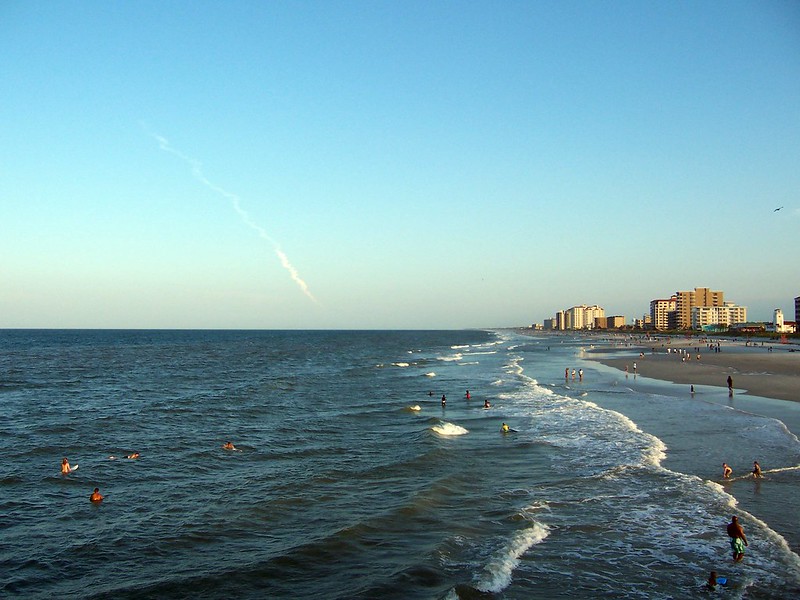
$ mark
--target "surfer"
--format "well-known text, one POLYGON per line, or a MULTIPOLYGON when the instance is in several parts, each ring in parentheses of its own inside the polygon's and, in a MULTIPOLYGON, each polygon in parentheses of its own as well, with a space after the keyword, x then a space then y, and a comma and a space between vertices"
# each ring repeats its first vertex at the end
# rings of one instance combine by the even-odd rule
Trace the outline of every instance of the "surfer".
POLYGON ((506 433, 510 431, 510 429, 508 425, 504 422, 505 423, 502 423, 501 429, 502 433, 506 433))
POLYGON ((733 516, 730 524, 727 525, 727 532, 730 538, 730 543, 733 554, 733 560, 737 562, 741 561, 744 556, 745 548, 748 544, 743 529, 739 523, 737 517, 733 516))
POLYGON ((762 473, 761 468, 758 462, 754 460, 752 475, 756 478, 760 478, 762 477, 762 473))
POLYGON ((61 473, 64 474, 68 474, 72 471, 71 470, 68 460, 66 457, 64 457, 61 464, 61 473))
POLYGON ((229 441, 228 441, 224 444, 223 444, 222 448, 228 450, 237 450, 233 444, 229 441))
POLYGON ((90 497, 90 501, 94 503, 98 503, 103 501, 104 497, 99 493, 99 488, 96 487, 90 497))
POLYGON ((140 455, 140 453, 138 452, 134 452, 131 454, 126 456, 127 459, 138 459, 140 455))
POLYGON ((732 470, 730 466, 726 463, 722 463, 723 471, 723 478, 728 479, 732 473, 732 470))

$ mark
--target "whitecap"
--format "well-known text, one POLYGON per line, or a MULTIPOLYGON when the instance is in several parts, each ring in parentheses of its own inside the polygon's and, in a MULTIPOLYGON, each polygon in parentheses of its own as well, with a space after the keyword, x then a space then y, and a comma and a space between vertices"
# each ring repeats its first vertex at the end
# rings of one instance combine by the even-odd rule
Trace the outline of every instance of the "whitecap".
POLYGON ((435 377, 436 375, 436 373, 434 372, 430 372, 425 374, 426 377, 435 377))
POLYGON ((550 529, 547 525, 533 520, 532 526, 515 533, 507 544, 496 552, 485 567, 486 575, 476 586, 479 591, 491 593, 499 593, 511 583, 513 570, 518 566, 520 557, 531 547, 542 542, 549 535, 550 529))
POLYGON ((468 430, 458 425, 452 424, 454 423, 445 422, 431 428, 435 432, 444 436, 458 436, 463 435, 468 433, 468 430))

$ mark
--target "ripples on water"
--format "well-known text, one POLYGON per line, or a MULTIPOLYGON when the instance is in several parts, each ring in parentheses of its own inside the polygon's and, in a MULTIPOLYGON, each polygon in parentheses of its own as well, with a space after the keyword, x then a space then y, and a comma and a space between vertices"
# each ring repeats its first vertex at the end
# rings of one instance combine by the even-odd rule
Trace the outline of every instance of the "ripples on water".
MULTIPOLYGON (((574 365, 580 340, 544 352, 546 342, 487 332, 10 332, 0 332, 0 449, 0 594, 31 597, 188 598, 533 598, 579 597, 666 598, 694 596, 712 567, 731 577, 734 597, 779 598, 798 592, 798 558, 765 522, 742 515, 751 544, 745 564, 730 568, 724 526, 736 502, 698 468, 697 452, 708 452, 716 470, 718 446, 670 425, 650 404, 678 401, 618 387, 617 378, 583 363, 587 386, 560 384, 565 364, 574 365), (677 441, 675 453, 636 420, 663 428, 658 434, 677 441), (62 455, 81 468, 69 477, 58 474, 62 455), (99 507, 87 502, 95 485, 107 496, 99 507), (516 433, 500 435, 502 421, 513 423, 516 433), (135 451, 142 452, 139 460, 115 459, 135 451), (224 441, 232 440, 240 451, 223 451, 224 441)), ((735 425, 745 443, 770 440, 769 464, 788 466, 763 485, 763 496, 792 498, 797 487, 798 441, 777 422, 705 404, 681 405, 689 424, 712 420, 721 428, 735 425)))

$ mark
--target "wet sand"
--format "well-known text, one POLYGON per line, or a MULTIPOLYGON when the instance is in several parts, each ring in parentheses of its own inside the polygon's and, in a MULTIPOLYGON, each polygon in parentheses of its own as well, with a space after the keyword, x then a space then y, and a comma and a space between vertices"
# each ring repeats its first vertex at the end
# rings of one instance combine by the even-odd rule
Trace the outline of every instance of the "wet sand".
POLYGON ((721 352, 715 352, 696 340, 682 341, 656 339, 639 345, 619 347, 611 345, 592 348, 586 351, 584 357, 624 371, 627 365, 629 374, 634 375, 633 366, 636 362, 636 375, 681 384, 718 386, 727 389, 727 377, 732 377, 734 394, 747 394, 762 397, 800 402, 800 349, 795 345, 771 344, 772 352, 768 345, 746 346, 744 342, 721 342, 721 352), (681 348, 689 354, 680 353, 681 348), (699 346, 700 360, 697 352, 699 346), (684 361, 683 356, 689 357, 684 361))

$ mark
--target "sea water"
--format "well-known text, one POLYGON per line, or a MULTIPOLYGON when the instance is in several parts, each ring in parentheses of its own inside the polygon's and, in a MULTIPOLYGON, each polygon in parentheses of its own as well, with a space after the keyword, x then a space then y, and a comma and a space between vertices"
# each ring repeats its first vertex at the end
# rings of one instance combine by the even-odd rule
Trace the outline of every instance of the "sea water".
POLYGON ((10 331, 0 335, 0 596, 130 598, 665 598, 702 597, 702 584, 713 569, 730 581, 723 595, 733 598, 788 598, 800 595, 799 453, 794 404, 726 398, 710 387, 689 397, 684 388, 633 377, 582 359, 585 337, 523 336, 511 331, 374 332, 185 331, 10 331), (744 561, 733 565, 725 528, 736 513, 750 541, 744 561), (756 458, 765 470, 763 481, 744 476, 756 458), (62 456, 81 468, 66 477, 59 469, 62 456), (735 480, 721 482, 721 462, 732 464, 735 480), (564 369, 584 369, 583 381, 564 377, 564 369), (88 502, 94 486, 106 496, 101 505, 88 502), (504 421, 516 431, 500 433, 504 421), (239 450, 221 449, 230 440, 239 450))

